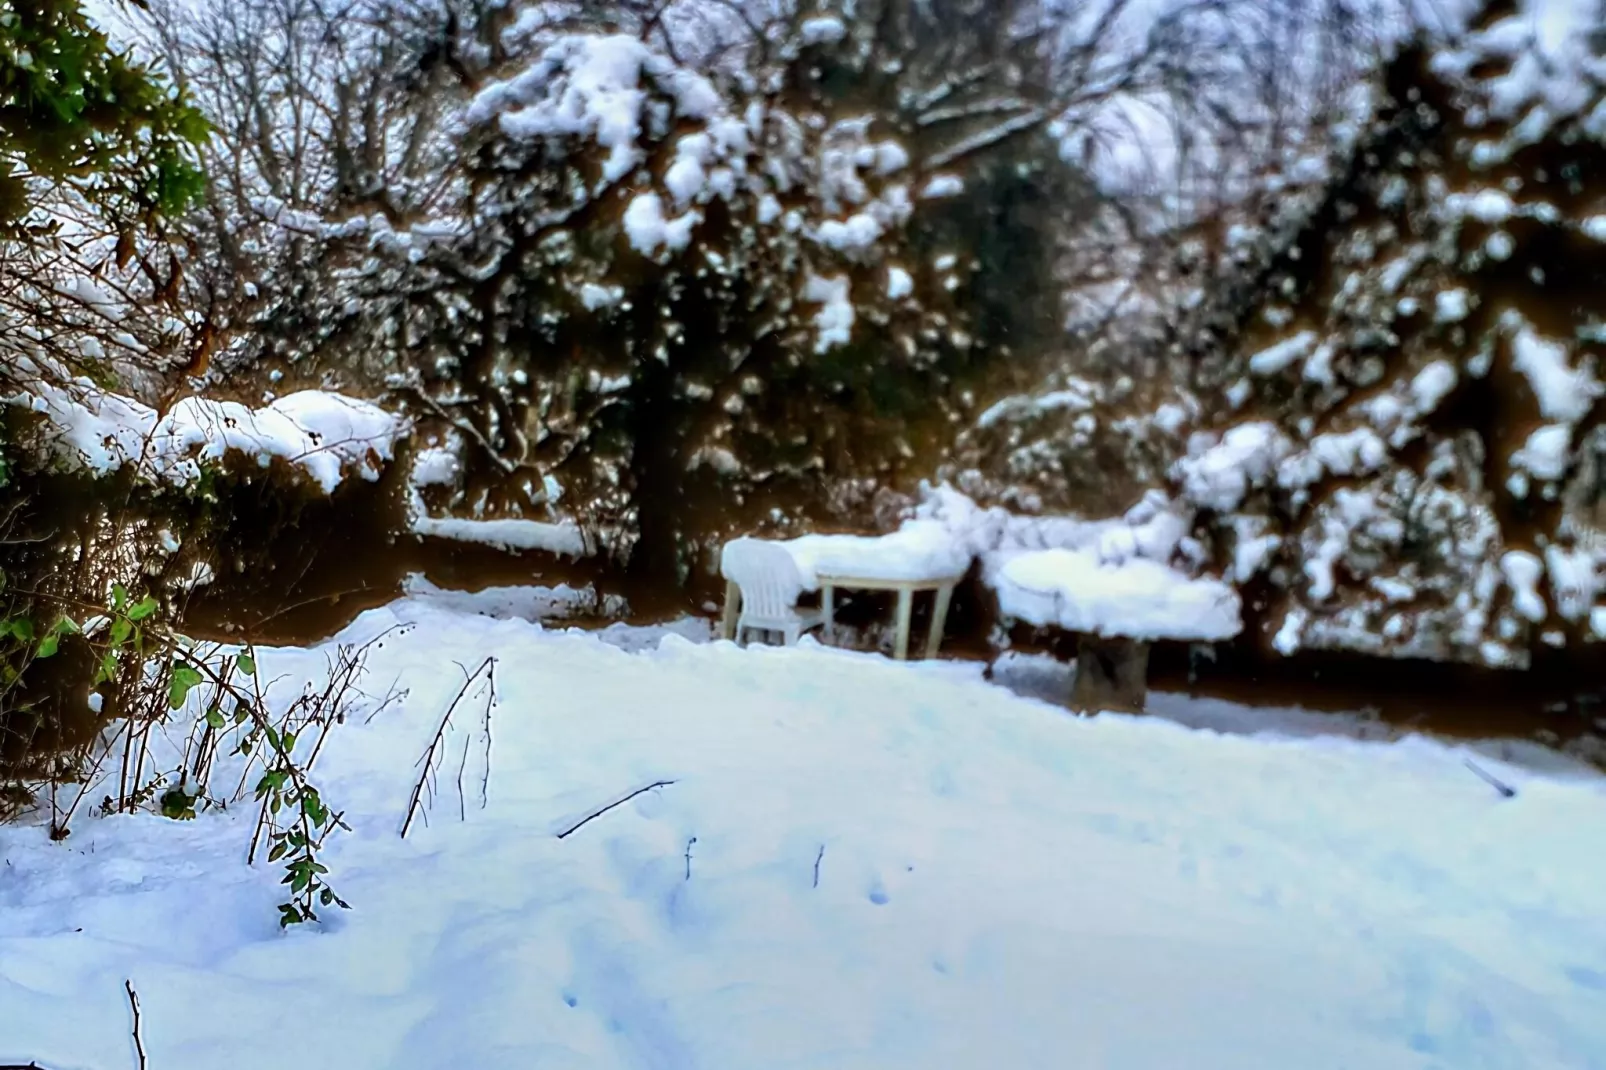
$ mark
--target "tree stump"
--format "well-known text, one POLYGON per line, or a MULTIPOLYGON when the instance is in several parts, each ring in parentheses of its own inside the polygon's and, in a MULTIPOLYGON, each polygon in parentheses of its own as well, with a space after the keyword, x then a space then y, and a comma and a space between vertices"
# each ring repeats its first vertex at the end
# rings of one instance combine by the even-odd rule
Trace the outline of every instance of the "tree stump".
POLYGON ((1075 673, 1071 695, 1071 708, 1077 712, 1089 714, 1105 711, 1143 713, 1145 708, 1149 643, 1135 640, 1084 635, 1079 639, 1075 673))

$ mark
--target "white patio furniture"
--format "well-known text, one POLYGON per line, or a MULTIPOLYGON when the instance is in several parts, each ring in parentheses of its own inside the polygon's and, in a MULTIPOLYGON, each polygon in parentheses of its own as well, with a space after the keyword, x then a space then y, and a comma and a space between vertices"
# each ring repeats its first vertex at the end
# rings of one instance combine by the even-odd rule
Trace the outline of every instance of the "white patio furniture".
POLYGON ((828 640, 834 638, 835 591, 839 589, 896 592, 898 597, 895 621, 894 657, 898 660, 907 660, 911 629, 913 597, 916 592, 935 591, 933 611, 924 652, 926 658, 935 658, 939 651, 954 588, 963 575, 920 579, 891 579, 846 575, 821 574, 817 577, 821 594, 825 634, 828 640))
MULTIPOLYGON (((785 552, 796 567, 801 590, 821 592, 822 618, 827 639, 834 637, 836 590, 892 591, 898 595, 895 623, 894 656, 901 661, 908 658, 914 594, 926 591, 934 592, 933 616, 925 647, 925 657, 937 656, 954 588, 971 565, 971 553, 955 544, 949 531, 930 521, 912 521, 895 533, 879 536, 827 534, 810 535, 779 543, 764 543, 785 552)), ((723 570, 728 580, 723 635, 734 639, 740 632, 748 594, 744 586, 731 580, 732 572, 723 570)), ((759 541, 745 538, 727 545, 727 552, 738 543, 759 541)))
POLYGON ((740 641, 751 631, 773 632, 782 636, 784 645, 795 645, 805 632, 824 623, 821 613, 814 611, 799 611, 796 602, 806 586, 794 559, 781 544, 750 538, 740 538, 724 545, 721 560, 721 572, 728 582, 723 632, 726 638, 740 641))

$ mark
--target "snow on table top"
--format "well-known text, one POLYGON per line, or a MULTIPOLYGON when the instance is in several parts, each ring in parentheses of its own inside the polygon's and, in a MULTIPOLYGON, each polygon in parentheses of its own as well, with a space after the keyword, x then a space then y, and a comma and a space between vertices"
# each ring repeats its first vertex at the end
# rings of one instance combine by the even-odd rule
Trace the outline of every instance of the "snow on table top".
POLYGON ((1211 641, 1232 638, 1242 629, 1240 598, 1230 586, 1215 579, 1194 579, 1172 567, 1137 557, 1118 564, 1103 564, 1094 552, 1056 549, 1018 554, 1005 562, 992 581, 1004 615, 1039 626, 1051 626, 1109 637, 1211 641))
POLYGON ((817 589, 820 576, 888 581, 930 581, 959 578, 967 571, 973 558, 969 550, 942 524, 928 520, 912 520, 891 534, 870 536, 831 534, 807 535, 781 543, 795 559, 807 590, 817 589))
MULTIPOLYGON (((284 1065, 284 1021, 313 1065, 362 1070, 474 1067, 957 1070, 1030 1067, 1241 1068, 1591 1067, 1606 1049, 1606 923, 1600 910, 1606 794, 1600 781, 1553 777, 1478 758, 1519 794, 1503 800, 1462 766, 1468 751, 1429 741, 1271 740, 1188 730, 1161 720, 1112 716, 1082 719, 980 682, 978 666, 912 665, 811 646, 782 650, 665 640, 657 650, 632 656, 587 635, 543 633, 536 624, 448 614, 411 602, 363 615, 338 641, 361 642, 402 619, 417 627, 388 637, 369 662, 376 697, 390 687, 409 692, 370 723, 353 715, 328 738, 315 769, 319 788, 353 830, 330 841, 329 880, 353 906, 321 932, 277 932, 278 867, 241 864, 255 814, 246 806, 180 823, 149 815, 82 818, 70 841, 51 844, 43 828, 0 827, 0 1061, 80 1068, 130 1065, 125 977, 139 989, 149 1063, 167 1070, 267 1070, 284 1065), (448 743, 454 762, 467 739, 469 799, 463 820, 447 776, 430 825, 396 836, 418 761, 470 665, 498 657, 493 760, 485 809, 479 809, 477 717, 453 725, 448 743), (658 779, 677 783, 636 797, 559 842, 556 829, 658 779)), ((334 643, 316 650, 260 650, 256 661, 278 709, 325 669, 334 643)))
POLYGON ((134 399, 104 391, 82 378, 65 387, 42 383, 30 396, 32 409, 44 414, 54 426, 58 442, 78 462, 100 475, 134 463, 146 479, 184 485, 200 478, 200 461, 217 461, 236 451, 265 466, 277 457, 306 472, 326 493, 333 490, 349 471, 371 481, 379 476, 382 462, 392 459, 395 444, 408 429, 403 419, 365 401, 321 391, 304 391, 280 398, 259 410, 234 402, 195 397, 181 399, 164 415, 134 399))

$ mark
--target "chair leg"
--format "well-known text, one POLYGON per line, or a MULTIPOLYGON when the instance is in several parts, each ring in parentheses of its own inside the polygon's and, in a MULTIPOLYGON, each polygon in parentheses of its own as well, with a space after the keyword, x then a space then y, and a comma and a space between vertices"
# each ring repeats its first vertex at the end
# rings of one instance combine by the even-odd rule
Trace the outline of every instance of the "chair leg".
POLYGON ((792 625, 785 630, 784 635, 784 646, 795 646, 799 643, 801 636, 801 631, 800 627, 796 625, 792 625))
POLYGON ((721 628, 721 636, 728 640, 736 640, 737 623, 741 600, 740 587, 735 581, 727 581, 721 628))
POLYGON ((827 642, 834 642, 835 636, 835 622, 834 589, 831 585, 824 585, 821 591, 821 595, 823 622, 823 634, 827 642))

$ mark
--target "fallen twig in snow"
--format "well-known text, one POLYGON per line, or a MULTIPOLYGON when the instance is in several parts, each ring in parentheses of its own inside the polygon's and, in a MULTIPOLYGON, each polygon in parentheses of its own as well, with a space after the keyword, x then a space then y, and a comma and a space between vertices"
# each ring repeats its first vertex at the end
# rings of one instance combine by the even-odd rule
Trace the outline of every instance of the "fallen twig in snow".
POLYGON ((125 981, 125 986, 132 1012, 132 1035, 137 1055, 139 1070, 146 1070, 147 1060, 141 1033, 141 1016, 139 999, 130 979, 125 981))
POLYGON ((686 847, 685 856, 686 869, 685 867, 685 880, 689 881, 691 874, 691 860, 692 854, 691 849, 698 839, 694 836, 688 840, 686 847))
POLYGON ((821 844, 813 868, 813 880, 812 887, 817 889, 819 885, 820 866, 825 852, 825 845, 821 844))
POLYGON ((649 791, 677 783, 672 780, 660 780, 631 792, 625 796, 589 814, 573 825, 558 833, 556 839, 564 839, 591 821, 649 791))
POLYGON ((1511 798, 1517 794, 1515 789, 1505 784, 1478 766, 1470 758, 1465 760, 1464 764, 1478 776, 1493 787, 1505 798, 1511 798))
MULTIPOLYGON (((464 683, 448 707, 429 745, 420 759, 421 770, 414 786, 400 833, 401 838, 405 838, 415 818, 421 814, 426 791, 432 800, 434 793, 432 779, 444 754, 444 740, 452 715, 475 681, 483 673, 489 673, 493 690, 495 657, 488 657, 471 673, 467 673, 464 683)), ((461 793, 461 774, 458 782, 461 793)), ((424 819, 427 825, 427 814, 424 819)))

